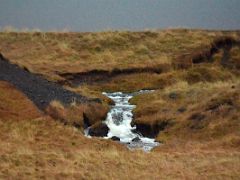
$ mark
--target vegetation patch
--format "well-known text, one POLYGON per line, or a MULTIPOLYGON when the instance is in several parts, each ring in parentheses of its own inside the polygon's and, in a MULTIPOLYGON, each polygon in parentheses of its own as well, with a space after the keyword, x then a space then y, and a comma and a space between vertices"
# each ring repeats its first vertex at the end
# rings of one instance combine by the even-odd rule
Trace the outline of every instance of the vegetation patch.
MULTIPOLYGON (((48 33, 34 32, 30 33, 4 32, 0 33, 0 51, 9 61, 16 68, 22 67, 20 72, 38 74, 50 81, 54 81, 56 86, 67 91, 70 95, 86 97, 86 103, 80 103, 71 98, 65 103, 55 100, 59 98, 51 98, 46 109, 47 115, 39 111, 36 107, 27 97, 32 98, 20 88, 21 92, 7 82, 0 81, 0 147, 6 147, 0 149, 0 179, 13 179, 17 177, 21 179, 38 179, 42 178, 59 179, 84 179, 129 179, 129 173, 133 179, 147 178, 160 179, 166 177, 172 179, 185 179, 190 177, 194 179, 209 178, 222 178, 237 179, 240 175, 239 163, 240 159, 239 149, 240 145, 240 85, 239 74, 240 54, 238 42, 240 33, 236 31, 211 31, 178 29, 160 31, 126 32, 70 33, 48 33), (142 89, 154 89, 154 92, 138 95, 131 99, 131 104, 135 104, 133 125, 145 136, 153 137, 162 144, 147 154, 137 150, 133 152, 128 150, 119 143, 94 137, 90 139, 84 137, 83 131, 87 126, 93 135, 100 136, 106 135, 108 128, 100 121, 104 120, 112 102, 101 93, 104 92, 135 92, 142 89), (112 171, 105 171, 106 167, 112 171)), ((12 77, 10 71, 3 71, 2 67, 7 64, 1 60, 1 77, 12 77)), ((33 92, 34 98, 38 97, 33 92)))

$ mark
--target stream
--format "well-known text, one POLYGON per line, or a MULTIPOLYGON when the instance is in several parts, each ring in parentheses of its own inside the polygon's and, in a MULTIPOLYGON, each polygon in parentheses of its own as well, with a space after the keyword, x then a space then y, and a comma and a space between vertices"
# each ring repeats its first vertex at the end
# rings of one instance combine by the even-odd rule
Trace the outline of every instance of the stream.
POLYGON ((154 141, 156 140, 154 139, 144 137, 138 132, 136 132, 136 127, 132 127, 131 124, 133 117, 132 111, 137 106, 129 104, 129 100, 134 96, 145 93, 149 93, 153 91, 149 90, 141 90, 141 91, 133 93, 124 93, 120 92, 108 93, 102 93, 106 96, 112 99, 115 103, 107 115, 105 122, 109 128, 108 136, 104 138, 109 139, 115 137, 119 138, 121 143, 126 144, 127 146, 130 150, 137 149, 141 149, 145 151, 149 151, 153 148, 159 145, 159 143, 154 141))

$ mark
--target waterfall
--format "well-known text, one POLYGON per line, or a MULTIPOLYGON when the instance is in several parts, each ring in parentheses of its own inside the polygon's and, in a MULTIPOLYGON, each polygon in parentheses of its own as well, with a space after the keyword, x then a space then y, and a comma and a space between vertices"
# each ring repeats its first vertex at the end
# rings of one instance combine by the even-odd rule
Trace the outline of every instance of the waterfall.
POLYGON ((120 92, 108 93, 102 93, 106 96, 112 99, 115 103, 112 107, 108 114, 105 122, 109 128, 109 130, 108 134, 106 138, 118 137, 120 140, 120 142, 126 144, 129 149, 142 149, 145 151, 149 151, 153 148, 159 145, 159 143, 154 141, 156 140, 150 138, 144 137, 138 132, 136 131, 136 127, 132 127, 131 124, 133 117, 132 111, 137 106, 129 104, 129 100, 134 96, 139 94, 151 92, 150 90, 143 90, 145 91, 141 91, 134 93, 128 93, 130 94, 120 92))

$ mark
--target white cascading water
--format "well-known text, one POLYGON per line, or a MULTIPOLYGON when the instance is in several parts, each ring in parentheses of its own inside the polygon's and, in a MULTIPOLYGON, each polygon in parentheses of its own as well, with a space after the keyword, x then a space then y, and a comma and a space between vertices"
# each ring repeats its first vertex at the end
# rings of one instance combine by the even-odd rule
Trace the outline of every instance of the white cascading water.
POLYGON ((149 151, 153 148, 159 145, 160 144, 153 139, 144 137, 139 133, 135 132, 136 127, 132 127, 131 124, 133 116, 132 111, 135 107, 135 105, 130 105, 129 101, 134 95, 150 92, 152 92, 148 90, 143 90, 145 91, 141 91, 134 93, 130 94, 126 94, 121 92, 109 93, 103 93, 103 94, 112 99, 115 103, 115 104, 111 109, 107 116, 107 118, 105 122, 109 128, 109 130, 108 134, 106 138, 118 137, 120 140, 120 142, 126 144, 129 149, 142 149, 145 151, 149 151))

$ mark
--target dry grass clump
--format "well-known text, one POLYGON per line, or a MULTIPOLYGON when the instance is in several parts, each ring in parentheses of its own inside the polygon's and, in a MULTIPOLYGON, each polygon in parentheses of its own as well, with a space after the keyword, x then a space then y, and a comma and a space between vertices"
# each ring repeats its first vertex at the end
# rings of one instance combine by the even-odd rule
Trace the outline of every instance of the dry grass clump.
POLYGON ((225 81, 230 80, 234 78, 234 75, 226 69, 223 68, 218 66, 207 64, 203 64, 205 65, 194 66, 196 67, 191 68, 184 72, 183 79, 186 79, 187 82, 191 84, 193 84, 199 82, 208 82, 225 81))
POLYGON ((234 65, 236 69, 238 69, 239 71, 240 67, 240 52, 239 54, 240 50, 240 47, 235 47, 231 49, 230 54, 231 56, 230 63, 234 65))
POLYGON ((105 96, 105 95, 102 94, 103 91, 100 90, 100 87, 92 88, 93 87, 86 84, 82 84, 82 85, 73 88, 73 87, 66 86, 66 90, 67 89, 74 92, 78 93, 86 97, 92 98, 93 99, 100 98, 103 104, 104 105, 106 106, 113 103, 113 101, 105 96))
POLYGON ((65 106, 63 105, 58 101, 52 101, 46 109, 47 114, 48 114, 55 119, 59 120, 66 125, 70 125, 80 129, 81 129, 83 133, 84 128, 85 128, 105 119, 106 116, 108 111, 108 107, 98 103, 78 104, 74 103, 69 106, 65 106))

